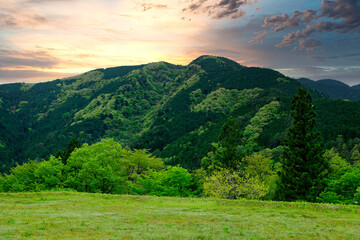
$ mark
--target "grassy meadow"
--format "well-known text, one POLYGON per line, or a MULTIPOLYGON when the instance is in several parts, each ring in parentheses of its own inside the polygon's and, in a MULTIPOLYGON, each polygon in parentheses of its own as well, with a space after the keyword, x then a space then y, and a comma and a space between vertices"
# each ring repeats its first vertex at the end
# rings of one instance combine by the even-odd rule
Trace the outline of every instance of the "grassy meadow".
POLYGON ((179 198, 97 194, 66 192, 42 192, 38 193, 0 193, 0 239, 243 239, 360 239, 360 207, 323 204, 297 203, 239 200, 228 200, 197 198, 179 198))

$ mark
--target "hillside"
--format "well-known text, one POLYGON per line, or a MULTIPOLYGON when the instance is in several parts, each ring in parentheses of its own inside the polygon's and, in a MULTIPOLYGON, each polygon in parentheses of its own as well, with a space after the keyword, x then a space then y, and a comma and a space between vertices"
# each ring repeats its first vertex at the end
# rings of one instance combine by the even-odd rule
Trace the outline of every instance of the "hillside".
POLYGON ((234 200, 195 198, 180 198, 95 194, 63 192, 44 192, 42 193, 32 193, 0 194, 1 225, 0 232, 0 239, 137 239, 316 239, 360 239, 359 207, 341 205, 260 201, 248 200, 234 200))
MULTIPOLYGON (((59 149, 63 149, 74 136, 82 143, 94 143, 103 138, 112 138, 126 146, 150 149, 155 155, 165 158, 167 163, 178 164, 191 169, 198 168, 201 160, 212 148, 212 143, 216 141, 222 126, 230 115, 235 117, 241 129, 255 129, 256 139, 259 149, 267 147, 273 148, 282 144, 287 128, 290 124, 289 107, 292 96, 301 85, 298 81, 287 77, 274 70, 244 66, 223 57, 201 56, 185 67, 162 62, 143 65, 99 69, 77 76, 45 83, 27 84, 23 83, 0 85, 0 171, 6 171, 16 163, 21 163, 30 159, 40 159, 50 154, 55 154, 59 149)), ((317 92, 312 92, 318 113, 318 128, 322 133, 327 145, 331 145, 340 133, 346 140, 360 136, 360 103, 329 99, 317 92)))
POLYGON ((309 88, 320 92, 332 98, 338 98, 345 99, 353 101, 359 101, 360 99, 360 89, 359 85, 351 87, 346 84, 339 81, 330 79, 326 79, 315 81, 305 78, 301 78, 297 80, 305 86, 309 88))
POLYGON ((357 85, 351 87, 355 89, 360 89, 360 84, 357 85))

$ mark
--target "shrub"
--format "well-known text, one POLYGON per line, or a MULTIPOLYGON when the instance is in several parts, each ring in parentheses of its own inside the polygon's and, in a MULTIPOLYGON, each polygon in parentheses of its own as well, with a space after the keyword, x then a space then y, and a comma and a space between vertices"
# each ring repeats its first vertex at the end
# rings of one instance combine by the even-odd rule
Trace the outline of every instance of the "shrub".
POLYGON ((248 173, 243 176, 241 176, 238 172, 234 172, 226 169, 223 169, 214 173, 208 177, 207 177, 204 183, 204 194, 207 196, 223 198, 232 199, 246 198, 247 199, 261 199, 268 193, 268 189, 265 185, 265 183, 260 180, 258 176, 250 177, 248 173))

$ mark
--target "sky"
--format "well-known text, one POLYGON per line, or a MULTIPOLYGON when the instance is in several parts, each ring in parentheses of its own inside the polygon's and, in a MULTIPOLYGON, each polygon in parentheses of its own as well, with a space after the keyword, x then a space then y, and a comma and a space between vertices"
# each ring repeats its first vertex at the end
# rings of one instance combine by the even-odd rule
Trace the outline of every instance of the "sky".
POLYGON ((339 80, 350 85, 360 84, 360 0, 161 0, 0 0, 0 83, 24 82, 31 83, 47 81, 79 74, 93 69, 127 65, 135 65, 160 61, 186 65, 201 55, 214 55, 226 57, 246 66, 257 66, 275 69, 288 76, 296 78, 305 77, 315 80, 330 78, 339 80))

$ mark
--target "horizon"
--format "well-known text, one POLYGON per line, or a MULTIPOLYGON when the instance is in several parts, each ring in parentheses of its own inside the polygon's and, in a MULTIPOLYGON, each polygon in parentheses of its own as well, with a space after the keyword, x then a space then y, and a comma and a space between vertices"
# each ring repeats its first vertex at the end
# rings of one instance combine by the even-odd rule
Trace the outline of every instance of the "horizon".
MULTIPOLYGON (((189 62, 188 64, 176 64, 169 62, 163 61, 159 61, 151 62, 144 64, 124 65, 109 67, 93 69, 90 70, 85 72, 79 73, 75 75, 71 75, 61 78, 52 79, 48 80, 33 82, 26 82, 22 81, 16 82, 12 82, 6 83, 0 82, 0 85, 13 84, 19 84, 17 83, 26 84, 34 84, 39 83, 50 82, 58 80, 65 80, 70 78, 70 79, 87 73, 90 72, 102 69, 114 68, 121 67, 135 66, 146 65, 157 63, 161 63, 162 62, 174 65, 183 66, 187 66, 191 64, 191 62, 201 57, 206 56, 221 57, 223 56, 207 55, 202 55, 198 57, 197 57, 189 62)), ((324 79, 318 79, 316 80, 308 78, 304 78, 313 81, 332 80, 341 82, 351 87, 358 85, 360 84, 356 84, 350 85, 339 80, 335 79, 328 79, 330 78, 324 79)), ((292 78, 296 80, 302 78, 302 77, 298 78, 292 78)), ((247 67, 249 67, 242 64, 239 64, 247 67)), ((233 61, 235 60, 228 58, 229 59, 233 61)), ((287 77, 289 76, 284 75, 287 77)))
POLYGON ((96 69, 132 65, 137 65, 163 61, 179 65, 186 65, 199 56, 206 55, 222 56, 233 60, 244 66, 270 68, 292 78, 308 78, 313 80, 334 79, 351 86, 360 84, 360 0, 329 0, 317 1, 305 0, 294 2, 283 0, 177 0, 125 1, 111 0, 104 1, 88 0, 0 0, 0 84, 19 82, 32 83, 48 81, 81 74, 96 69))

